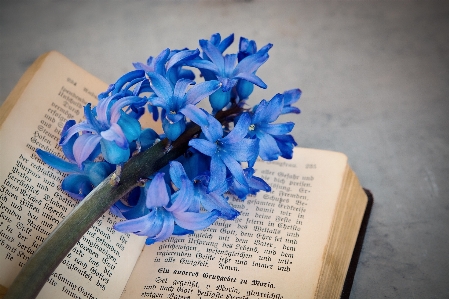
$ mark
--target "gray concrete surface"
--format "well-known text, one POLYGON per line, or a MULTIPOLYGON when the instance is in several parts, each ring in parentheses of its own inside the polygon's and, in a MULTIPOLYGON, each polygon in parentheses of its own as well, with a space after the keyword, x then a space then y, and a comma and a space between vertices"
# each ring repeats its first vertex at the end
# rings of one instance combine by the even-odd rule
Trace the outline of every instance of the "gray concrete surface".
POLYGON ((292 118, 297 124, 293 133, 300 146, 343 151, 365 187, 372 190, 375 201, 350 298, 449 298, 449 119, 449 1, 152 1, 1 1, 0 7, 0 101, 4 100, 21 75, 37 56, 48 50, 58 50, 70 59, 106 82, 112 82, 122 73, 132 69, 131 61, 145 61, 149 55, 156 55, 164 48, 198 47, 197 40, 218 32, 253 38, 260 44, 274 43, 270 59, 258 72, 268 85, 268 90, 257 90, 253 98, 270 98, 274 93, 297 87, 304 91, 300 104, 302 114, 292 118))

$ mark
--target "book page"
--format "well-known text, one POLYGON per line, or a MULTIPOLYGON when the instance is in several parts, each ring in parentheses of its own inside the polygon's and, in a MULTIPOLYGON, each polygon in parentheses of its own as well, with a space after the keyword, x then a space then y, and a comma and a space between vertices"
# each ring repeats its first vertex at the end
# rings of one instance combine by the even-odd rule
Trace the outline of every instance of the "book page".
POLYGON ((230 203, 242 213, 235 221, 218 220, 208 228, 191 235, 179 237, 172 237, 165 241, 146 247, 140 257, 125 289, 122 299, 146 298, 294 298, 313 298, 316 289, 331 228, 337 201, 347 164, 347 158, 343 154, 311 149, 295 148, 293 160, 282 159, 271 162, 257 161, 255 175, 261 177, 271 185, 272 192, 261 192, 242 201, 236 198, 230 198, 230 203))
MULTIPOLYGON (((58 144, 61 130, 68 119, 79 121, 84 117, 83 106, 89 102, 97 103, 96 95, 106 89, 107 85, 75 65, 59 53, 51 51, 22 93, 14 93, 21 96, 1 126, 0 135, 0 285, 8 287, 23 266, 37 248, 65 216, 76 206, 77 202, 65 194, 59 187, 64 175, 43 163, 34 151, 38 147, 61 157, 61 152, 58 144)), ((119 298, 145 241, 135 236, 116 232, 112 226, 118 219, 107 211, 82 238, 65 258, 49 279, 38 298, 119 298)), ((13 101, 7 100, 10 108, 13 101)))

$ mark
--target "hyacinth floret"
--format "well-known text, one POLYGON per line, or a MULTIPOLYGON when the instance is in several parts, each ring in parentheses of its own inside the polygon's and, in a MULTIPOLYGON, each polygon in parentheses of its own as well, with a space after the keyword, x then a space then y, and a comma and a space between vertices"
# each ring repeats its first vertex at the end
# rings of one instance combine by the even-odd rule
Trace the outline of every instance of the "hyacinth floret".
POLYGON ((98 96, 98 105, 87 104, 84 108, 85 120, 77 123, 73 120, 68 121, 62 132, 60 144, 66 160, 41 150, 36 151, 45 163, 67 174, 62 184, 62 189, 77 200, 83 200, 91 190, 110 175, 120 176, 119 169, 135 156, 157 149, 160 144, 168 144, 158 152, 160 159, 182 148, 181 152, 147 176, 139 178, 142 183, 136 184, 128 194, 115 202, 110 211, 124 220, 115 225, 115 229, 124 233, 132 233, 146 237, 147 245, 164 240, 173 235, 188 234, 207 227, 219 218, 233 220, 241 213, 231 205, 233 200, 241 200, 260 191, 271 191, 270 186, 261 178, 256 176, 254 165, 258 157, 266 161, 291 157, 296 142, 290 134, 294 126, 293 122, 275 123, 281 114, 301 112, 293 105, 300 99, 300 89, 293 89, 277 94, 269 101, 263 100, 254 107, 247 107, 247 100, 255 86, 267 89, 267 84, 255 73, 269 58, 270 43, 258 49, 255 41, 241 37, 237 53, 227 53, 234 40, 234 33, 223 39, 218 32, 209 38, 199 40, 199 49, 163 50, 156 56, 150 56, 145 63, 134 63, 135 69, 125 74, 98 96), (163 131, 158 133, 144 124, 141 117, 145 113, 153 113, 153 120, 161 120, 163 131), (210 110, 197 107, 205 99, 209 100, 210 110), (199 72, 201 77, 194 77, 199 72))

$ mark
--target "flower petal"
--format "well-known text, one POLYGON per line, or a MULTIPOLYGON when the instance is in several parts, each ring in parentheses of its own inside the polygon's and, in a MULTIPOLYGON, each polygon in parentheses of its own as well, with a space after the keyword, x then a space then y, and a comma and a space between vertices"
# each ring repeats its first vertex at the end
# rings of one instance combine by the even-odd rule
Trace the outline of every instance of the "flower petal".
POLYGON ((69 173, 73 173, 80 172, 80 170, 76 164, 68 162, 50 153, 45 151, 38 148, 36 151, 37 154, 42 160, 44 162, 50 166, 62 172, 69 173))
POLYGON ((184 63, 186 64, 184 65, 191 66, 197 68, 201 70, 208 70, 216 74, 220 73, 220 71, 218 67, 212 62, 207 60, 201 59, 195 59, 184 63))
POLYGON ((234 76, 239 74, 246 73, 253 73, 264 63, 268 60, 269 56, 267 53, 259 52, 255 53, 257 54, 250 55, 241 60, 235 68, 233 74, 234 76))
POLYGON ((180 51, 172 56, 168 61, 166 67, 167 71, 168 70, 175 65, 180 62, 182 62, 186 60, 194 59, 194 58, 199 56, 200 51, 197 49, 193 50, 184 50, 180 51))
POLYGON ((117 123, 118 125, 121 129, 128 142, 128 143, 138 139, 140 135, 141 131, 141 126, 139 121, 131 116, 123 112, 118 122, 117 123))
MULTIPOLYGON (((248 187, 241 165, 232 157, 228 154, 224 152, 220 152, 220 156, 222 160, 233 176, 237 181, 246 187, 248 187)), ((211 171, 212 173, 212 169, 211 167, 211 171)))
POLYGON ((213 155, 211 160, 210 169, 211 176, 210 177, 208 188, 208 192, 212 192, 221 187, 226 178, 226 167, 219 155, 213 155))
POLYGON ((170 178, 177 188, 181 188, 182 186, 182 177, 187 177, 187 175, 182 164, 180 162, 176 161, 171 161, 170 164, 170 168, 169 172, 170 174, 170 178))
POLYGON ((239 73, 235 75, 234 78, 243 79, 256 85, 264 89, 268 88, 267 87, 267 86, 259 77, 252 73, 239 73))
POLYGON ((205 228, 209 226, 217 220, 221 213, 217 210, 213 210, 212 212, 197 213, 191 212, 187 212, 173 213, 174 218, 176 223, 180 226, 186 229, 193 230, 200 230, 205 228))
POLYGON ((268 161, 276 160, 279 156, 281 152, 274 138, 270 135, 266 133, 262 132, 257 132, 257 136, 260 140, 259 145, 259 155, 263 160, 268 161))
POLYGON ((187 104, 185 107, 180 110, 180 112, 192 121, 198 125, 202 127, 208 125, 207 116, 205 112, 199 108, 191 104, 187 104))
POLYGON ((174 212, 187 211, 192 203, 193 203, 194 197, 193 183, 185 176, 181 176, 181 188, 176 192, 172 196, 171 200, 172 204, 166 207, 166 211, 174 212))
POLYGON ((284 97, 284 105, 290 105, 298 101, 302 93, 303 92, 299 89, 293 89, 286 91, 283 93, 284 97))
MULTIPOLYGON (((126 137, 122 129, 118 124, 114 123, 112 123, 109 129, 105 131, 101 132, 101 137, 102 137, 106 140, 110 141, 114 141, 118 146, 124 149, 128 148, 128 142, 126 137)), ((88 134, 84 134, 82 135, 86 135, 88 134)), ((99 135, 94 135, 97 136, 99 135)))
POLYGON ((296 123, 291 122, 287 122, 285 123, 271 124, 267 124, 259 126, 257 128, 271 135, 283 135, 291 132, 295 124, 296 123))
POLYGON ((84 171, 89 178, 89 179, 95 187, 96 186, 98 185, 115 170, 115 167, 114 167, 110 164, 106 162, 94 162, 86 161, 85 164, 84 171))
POLYGON ((223 150, 236 160, 240 162, 244 162, 253 160, 253 159, 257 158, 258 152, 258 143, 259 143, 258 139, 247 139, 245 138, 236 143, 228 144, 223 150))
POLYGON ((217 67, 220 71, 224 70, 224 59, 221 52, 220 52, 216 46, 215 46, 210 42, 206 40, 200 40, 199 43, 201 47, 204 52, 217 67))
POLYGON ((200 152, 208 156, 212 157, 215 153, 217 149, 217 148, 216 144, 211 142, 207 140, 201 139, 193 139, 189 141, 189 146, 191 146, 200 152))
POLYGON ((220 82, 216 80, 212 80, 204 82, 203 82, 192 87, 186 94, 186 104, 190 104, 195 105, 199 102, 206 97, 210 95, 220 88, 221 86, 220 82))
POLYGON ((169 81, 159 74, 157 73, 151 72, 147 74, 151 82, 151 86, 158 97, 164 98, 167 102, 173 95, 173 91, 172 87, 169 82, 169 81))
POLYGON ((169 202, 169 196, 165 182, 164 177, 165 173, 157 173, 149 185, 148 190, 147 188, 146 206, 149 208, 166 206, 169 202))
POLYGON ((70 127, 65 133, 61 135, 61 139, 59 143, 61 146, 65 144, 69 141, 71 137, 79 132, 93 132, 97 133, 97 132, 91 125, 86 122, 81 122, 70 127))
POLYGON ((94 134, 85 133, 80 136, 77 139, 74 144, 73 149, 75 160, 78 165, 78 167, 82 167, 81 165, 91 154, 95 149, 100 141, 102 139, 100 135, 94 134))
POLYGON ((247 113, 242 113, 237 123, 234 128, 229 134, 219 140, 224 144, 228 144, 235 143, 240 141, 247 135, 251 122, 251 118, 249 114, 247 113))
POLYGON ((89 179, 86 175, 76 174, 70 174, 65 178, 61 184, 61 188, 71 196, 75 199, 82 200, 86 196, 93 190, 93 186, 89 179))
POLYGON ((105 139, 101 139, 100 143, 101 145, 101 152, 106 161, 112 164, 120 164, 126 162, 129 158, 130 154, 130 150, 127 146, 127 148, 122 148, 117 145, 115 141, 109 141, 105 139))

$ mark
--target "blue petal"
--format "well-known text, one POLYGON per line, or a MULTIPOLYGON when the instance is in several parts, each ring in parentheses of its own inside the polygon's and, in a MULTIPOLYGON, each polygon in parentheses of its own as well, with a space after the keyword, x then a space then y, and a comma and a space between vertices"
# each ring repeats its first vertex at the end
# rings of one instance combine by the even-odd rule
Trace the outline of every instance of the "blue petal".
POLYGON ((185 229, 181 227, 180 226, 175 224, 173 232, 173 235, 180 235, 193 234, 194 232, 195 231, 185 229))
POLYGON ((191 146, 196 149, 200 152, 208 156, 212 157, 215 153, 217 149, 217 148, 216 144, 206 140, 202 139, 193 139, 189 141, 189 146, 191 146))
POLYGON ((81 168, 81 164, 88 158, 95 149, 100 141, 102 139, 100 135, 85 133, 78 137, 74 144, 73 149, 75 160, 79 167, 81 168))
POLYGON ((263 160, 268 161, 275 160, 280 156, 281 152, 274 138, 270 135, 266 133, 262 132, 258 132, 257 135, 260 141, 259 144, 259 155, 263 160))
POLYGON ((164 216, 163 220, 164 220, 162 228, 158 234, 154 236, 153 240, 157 241, 161 241, 164 240, 168 238, 172 235, 174 228, 174 218, 172 214, 165 211, 164 212, 164 216))
POLYGON ((281 114, 285 114, 290 113, 298 114, 302 111, 299 108, 290 106, 284 106, 282 110, 281 114))
POLYGON ((211 175, 208 187, 208 192, 212 192, 219 188, 222 185, 226 178, 226 166, 218 155, 213 155, 211 161, 210 167, 210 171, 211 175))
POLYGON ((237 55, 235 54, 229 54, 224 56, 224 72, 222 75, 229 77, 233 75, 232 74, 237 63, 237 55))
POLYGON ((176 140, 184 131, 186 127, 186 124, 184 119, 174 123, 169 122, 165 117, 162 122, 162 126, 167 138, 172 141, 176 140))
POLYGON ((182 177, 187 177, 187 175, 182 164, 177 161, 171 161, 170 164, 170 168, 169 172, 170 174, 170 178, 177 188, 181 188, 182 184, 182 177))
POLYGON ((85 162, 84 172, 88 175, 89 179, 92 183, 95 186, 99 185, 102 181, 112 173, 115 169, 112 165, 106 162, 85 162))
POLYGON ((209 96, 209 101, 214 111, 219 111, 225 107, 229 103, 231 99, 231 95, 230 91, 223 91, 222 89, 218 89, 213 93, 209 96))
POLYGON ((276 120, 279 116, 282 110, 284 105, 283 96, 282 94, 277 94, 269 101, 266 109, 271 112, 267 116, 264 120, 266 123, 270 123, 276 120))
POLYGON ((39 157, 47 164, 52 167, 62 172, 69 173, 73 173, 80 172, 80 170, 76 164, 72 163, 70 163, 52 154, 40 149, 36 149, 36 152, 39 157))
POLYGON ((120 164, 125 162, 129 159, 130 153, 130 149, 128 148, 122 148, 117 145, 114 141, 109 141, 105 139, 101 139, 100 143, 101 145, 101 151, 105 160, 110 163, 115 164, 120 164))
POLYGON ((139 235, 145 235, 140 232, 150 233, 153 236, 159 232, 162 228, 163 222, 162 217, 157 217, 159 216, 156 209, 154 209, 147 214, 141 217, 120 222, 114 225, 114 228, 118 231, 124 233, 135 233, 139 235))
POLYGON ((165 173, 157 173, 149 185, 147 192, 146 202, 146 206, 149 208, 166 206, 169 202, 169 196, 165 182, 164 177, 165 173))
POLYGON ((168 70, 173 66, 180 62, 182 62, 186 60, 193 59, 199 56, 199 52, 200 53, 198 49, 194 50, 187 50, 181 51, 175 54, 171 57, 167 63, 166 69, 168 70))
POLYGON ((258 153, 257 148, 258 150, 258 139, 243 139, 238 142, 226 145, 224 149, 225 152, 229 154, 233 158, 238 161, 243 162, 249 161, 254 159, 257 158, 258 153))
POLYGON ((63 134, 61 136, 60 144, 61 146, 67 143, 71 138, 73 136, 79 132, 97 132, 91 125, 85 122, 81 122, 71 127, 63 134))
POLYGON ((136 108, 138 107, 142 107, 146 104, 147 100, 146 98, 142 98, 137 96, 129 96, 121 98, 116 102, 114 103, 110 109, 110 123, 114 123, 118 121, 118 119, 122 116, 123 112, 122 109, 126 106, 132 105, 136 108))
POLYGON ((189 85, 191 85, 195 84, 195 82, 191 80, 187 79, 179 79, 176 83, 173 93, 173 96, 170 101, 170 110, 173 111, 178 112, 180 108, 184 107, 186 103, 186 90, 189 85))
MULTIPOLYGON (((64 143, 66 144, 61 145, 62 151, 69 161, 74 162, 75 162, 75 158, 73 152, 73 145, 79 134, 75 134, 64 143)), ((75 120, 68 120, 65 124, 62 130, 61 135, 65 135, 68 129, 76 124, 75 120)))
POLYGON ((257 127, 259 129, 271 135, 283 135, 291 132, 295 124, 296 123, 290 122, 286 122, 288 123, 270 124, 265 124, 257 127))
POLYGON ((234 78, 243 79, 256 85, 264 89, 268 88, 267 87, 267 86, 259 77, 252 73, 240 73, 236 75, 235 74, 234 78))
POLYGON ((118 79, 114 85, 114 89, 113 93, 116 93, 120 91, 125 84, 137 78, 144 78, 145 76, 145 72, 141 70, 135 70, 125 74, 118 79))
POLYGON ((151 86, 158 97, 160 97, 166 100, 167 102, 173 95, 173 91, 172 87, 168 81, 162 76, 156 73, 152 72, 148 73, 147 73, 151 83, 151 86))
POLYGON ((208 126, 201 127, 204 134, 209 141, 214 143, 223 136, 223 131, 221 123, 215 118, 208 113, 206 111, 206 117, 208 122, 208 126))
POLYGON ((201 47, 205 53, 216 66, 217 66, 218 70, 223 71, 224 69, 224 59, 221 52, 210 42, 206 40, 200 40, 199 43, 201 47))
POLYGON ((131 142, 139 138, 141 131, 141 126, 139 121, 131 116, 127 115, 126 113, 122 113, 121 117, 117 123, 120 127, 124 134, 128 142, 131 142))
POLYGON ((167 211, 174 212, 186 211, 190 208, 189 207, 193 201, 194 196, 192 195, 194 194, 193 185, 191 181, 186 177, 188 176, 183 176, 181 179, 181 188, 176 192, 172 195, 172 200, 171 198, 172 203, 171 205, 166 207, 167 211))
POLYGON ((177 224, 182 227, 191 230, 200 230, 205 228, 209 226, 217 220, 221 213, 217 210, 213 210, 212 212, 208 212, 200 213, 189 212, 173 213, 173 215, 177 224))
MULTIPOLYGON (((122 129, 118 124, 114 123, 113 123, 108 130, 101 132, 101 137, 109 141, 113 141, 120 147, 124 149, 128 148, 129 145, 126 137, 122 129)), ((82 136, 86 135, 88 134, 84 134, 82 136)), ((92 135, 95 136, 99 136, 97 135, 92 135)))
POLYGON ((195 105, 199 102, 206 97, 210 95, 220 88, 221 86, 220 82, 216 80, 213 80, 209 81, 203 82, 192 87, 186 94, 186 103, 189 104, 195 105))
POLYGON ((89 179, 86 175, 76 174, 70 174, 65 178, 61 184, 61 188, 70 195, 74 198, 78 200, 82 200, 86 196, 93 190, 93 186, 89 179))
POLYGON ((221 217, 226 219, 228 220, 232 220, 236 218, 240 213, 231 206, 223 195, 218 194, 214 192, 212 192, 204 196, 207 198, 201 202, 203 206, 207 211, 218 210, 220 211, 221 215, 221 217))
POLYGON ((221 142, 224 144, 229 144, 238 142, 244 138, 247 134, 251 123, 251 118, 249 114, 245 112, 246 113, 242 113, 237 123, 232 131, 227 135, 223 138, 222 137, 221 142))
MULTIPOLYGON (((248 187, 241 165, 232 157, 228 154, 222 151, 220 156, 222 160, 233 176, 237 181, 246 187, 248 187)), ((212 173, 212 168, 211 171, 212 173)))
POLYGON ((222 53, 233 43, 234 39, 234 35, 233 33, 231 34, 220 42, 218 45, 216 45, 219 51, 222 53))
POLYGON ((147 63, 153 67, 153 71, 161 75, 165 75, 166 69, 165 70, 165 65, 170 54, 170 49, 167 48, 161 51, 161 52, 156 58, 152 59, 150 63, 147 63))
POLYGON ((283 93, 284 97, 284 105, 290 105, 298 101, 302 93, 303 92, 299 89, 293 89, 286 91, 283 93))
POLYGON ((191 104, 187 104, 185 107, 180 110, 180 112, 192 121, 198 125, 202 127, 206 126, 208 125, 207 116, 205 112, 199 108, 191 104))
POLYGON ((234 70, 233 75, 238 75, 244 73, 254 73, 262 64, 268 60, 269 56, 267 53, 259 53, 258 51, 258 53, 248 56, 238 63, 234 70))
POLYGON ((140 134, 139 138, 141 145, 142 151, 143 151, 149 148, 154 145, 155 141, 159 138, 159 136, 154 130, 150 128, 145 128, 147 129, 142 130, 140 134))
POLYGON ((190 66, 203 70, 208 70, 216 74, 220 73, 220 71, 218 67, 213 63, 210 61, 202 59, 193 59, 195 60, 191 60, 185 63, 186 65, 190 66))

